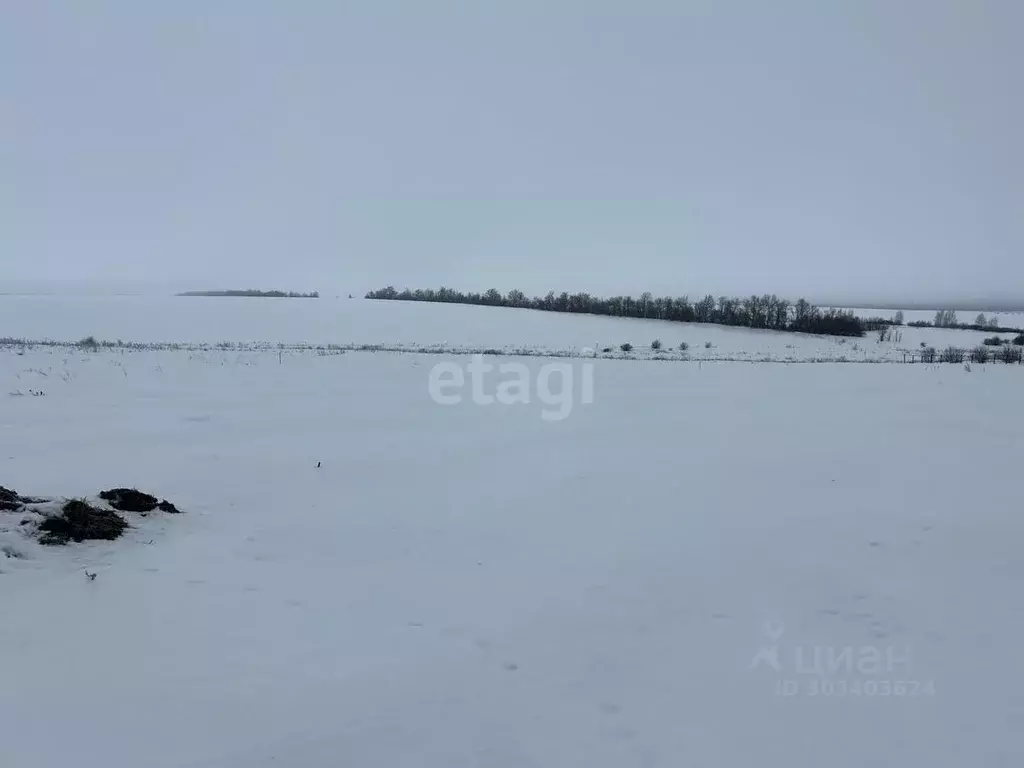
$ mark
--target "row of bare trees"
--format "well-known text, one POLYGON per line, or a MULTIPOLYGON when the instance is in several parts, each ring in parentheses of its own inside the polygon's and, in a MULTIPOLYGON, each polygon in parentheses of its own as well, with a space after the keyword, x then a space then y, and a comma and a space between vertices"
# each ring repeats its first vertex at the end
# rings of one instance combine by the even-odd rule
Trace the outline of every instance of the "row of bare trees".
POLYGON ((482 293, 463 293, 447 287, 436 289, 399 290, 390 286, 366 294, 367 299, 440 302, 533 309, 547 311, 655 319, 682 322, 709 323, 764 329, 847 336, 864 336, 864 324, 850 311, 831 309, 824 310, 802 299, 792 303, 773 294, 741 298, 708 295, 692 303, 688 297, 656 297, 647 291, 638 298, 630 296, 596 297, 586 293, 550 292, 542 297, 527 297, 521 290, 512 290, 503 295, 494 287, 482 293))

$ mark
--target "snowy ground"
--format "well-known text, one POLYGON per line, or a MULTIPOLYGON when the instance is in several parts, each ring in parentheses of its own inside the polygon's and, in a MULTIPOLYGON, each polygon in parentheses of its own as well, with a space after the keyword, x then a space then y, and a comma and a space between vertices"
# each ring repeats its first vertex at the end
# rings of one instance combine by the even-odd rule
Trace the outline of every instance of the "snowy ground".
MULTIPOLYGON (((578 354, 587 348, 612 348, 617 355, 621 344, 632 343, 634 359, 658 355, 680 358, 679 343, 689 344, 686 354, 692 359, 726 359, 760 361, 902 362, 906 355, 920 353, 921 346, 972 348, 990 334, 961 330, 902 328, 899 342, 879 342, 876 334, 856 339, 762 331, 705 324, 690 324, 459 305, 353 299, 289 300, 193 297, 92 297, 0 296, 0 336, 39 340, 76 341, 87 336, 109 341, 186 343, 255 342, 356 346, 367 344, 410 350, 425 346, 459 351, 493 349, 508 352, 578 354), (655 354, 649 346, 654 339, 662 341, 663 350, 655 354)), ((866 313, 887 316, 892 312, 871 310, 866 313)), ((1005 315, 1005 321, 1018 319, 1024 327, 1024 318, 1005 315)))
MULTIPOLYGON (((25 558, 0 560, 0 765, 12 768, 181 768, 492 767, 597 768, 703 766, 953 767, 1021 764, 1024 693, 1020 487, 1020 366, 784 365, 561 360, 575 369, 593 364, 594 398, 558 422, 539 418, 543 403, 438 406, 427 384, 438 355, 91 351, 0 349, 0 483, 32 495, 80 495, 131 484, 175 501, 186 515, 145 519, 122 540, 47 550, 7 532, 25 558), (45 396, 8 396, 15 387, 45 396)), ((23 317, 9 313, 0 327, 10 335, 185 340, 158 308, 148 320, 23 317)), ((272 320, 246 334, 230 333, 222 316, 214 339, 336 340, 326 325, 306 335, 272 320)), ((499 343, 468 326, 462 342, 499 343)), ((610 329, 644 325, 569 317, 610 329)), ((199 328, 214 320, 195 299, 199 328)), ((267 303, 251 299, 240 312, 257 314, 267 303)), ((588 342, 567 330, 554 344, 588 342)), ((545 359, 526 358, 538 375, 545 359)))

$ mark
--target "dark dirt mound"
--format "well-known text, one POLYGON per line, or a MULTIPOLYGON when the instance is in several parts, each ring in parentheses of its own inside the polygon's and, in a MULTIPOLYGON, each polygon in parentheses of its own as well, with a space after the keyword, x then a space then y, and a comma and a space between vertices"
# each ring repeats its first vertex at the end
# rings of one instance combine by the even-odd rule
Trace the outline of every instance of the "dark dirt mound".
POLYGON ((121 536, 128 526, 125 520, 112 511, 96 508, 81 500, 72 500, 65 504, 60 515, 48 517, 38 526, 41 532, 40 543, 50 545, 66 544, 70 541, 80 542, 89 539, 112 540, 121 536))
POLYGON ((15 511, 21 509, 23 505, 46 503, 47 499, 19 495, 16 491, 0 486, 0 511, 15 511))
POLYGON ((99 496, 117 510, 145 514, 157 509, 167 513, 177 514, 181 512, 171 503, 135 489, 121 488, 116 488, 101 492, 99 496))
POLYGON ((159 500, 153 496, 134 489, 122 488, 116 488, 102 492, 98 495, 113 507, 121 511, 138 512, 143 513, 152 511, 158 506, 159 500))
POLYGON ((21 510, 24 500, 20 497, 18 493, 0 485, 0 511, 8 512, 21 510))

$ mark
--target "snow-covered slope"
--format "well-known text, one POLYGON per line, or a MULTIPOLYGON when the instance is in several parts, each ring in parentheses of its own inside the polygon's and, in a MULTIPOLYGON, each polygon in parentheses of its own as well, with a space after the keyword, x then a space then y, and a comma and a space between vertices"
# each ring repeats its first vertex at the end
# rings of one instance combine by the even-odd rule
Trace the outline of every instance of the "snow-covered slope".
POLYGON ((107 341, 215 344, 222 342, 258 342, 347 346, 380 345, 408 350, 424 346, 460 351, 492 349, 509 352, 580 354, 584 349, 618 349, 624 342, 634 346, 633 357, 680 356, 679 345, 686 342, 690 359, 712 359, 800 361, 902 362, 906 355, 919 353, 922 345, 941 349, 951 345, 966 348, 977 346, 990 334, 960 330, 903 328, 899 342, 879 342, 875 333, 859 339, 807 335, 702 324, 690 324, 461 305, 350 299, 291 300, 227 298, 140 297, 0 297, 0 336, 73 342, 87 336, 107 341), (654 354, 649 345, 657 338, 663 351, 654 354))
MULTIPOLYGON (((0 395, 0 483, 27 493, 78 495, 130 484, 173 498, 186 515, 143 521, 121 541, 48 549, 29 545, 8 525, 25 559, 0 559, 0 765, 11 768, 217 768, 456 767, 795 766, 926 768, 1021 764, 1023 621, 1018 593, 1024 574, 1018 488, 1020 367, 782 365, 593 361, 594 398, 558 422, 539 418, 543 403, 439 406, 429 395, 429 373, 438 356, 375 353, 98 352, 0 350, 0 383, 45 391, 42 397, 0 395)), ((49 327, 45 334, 128 336, 95 323, 49 327)), ((525 359, 535 375, 545 360, 525 359)))

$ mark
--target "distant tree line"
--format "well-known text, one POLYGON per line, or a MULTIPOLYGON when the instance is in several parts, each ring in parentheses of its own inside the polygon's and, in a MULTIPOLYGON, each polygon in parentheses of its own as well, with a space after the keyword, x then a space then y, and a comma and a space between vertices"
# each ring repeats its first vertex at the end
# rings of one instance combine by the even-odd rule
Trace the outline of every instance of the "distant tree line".
POLYGON ((1024 329, 999 325, 997 315, 987 319, 984 314, 979 314, 973 323, 959 323, 956 311, 948 309, 936 311, 935 321, 913 321, 906 324, 912 327, 928 327, 1007 333, 1024 333, 1024 329))
POLYGON ((655 297, 647 291, 638 298, 627 296, 601 298, 585 293, 550 292, 544 297, 527 297, 521 290, 512 290, 504 295, 494 288, 482 293, 464 293, 445 287, 437 289, 397 290, 392 286, 366 293, 366 299, 435 302, 532 309, 546 311, 588 314, 697 323, 708 323, 824 335, 864 336, 864 324, 850 311, 831 309, 823 310, 802 299, 792 302, 774 295, 752 296, 743 299, 709 295, 692 303, 688 297, 655 297))
POLYGON ((248 290, 226 290, 204 291, 191 291, 178 294, 180 296, 230 297, 252 297, 275 298, 319 298, 319 293, 315 291, 308 293, 273 291, 265 291, 250 289, 248 290))

